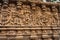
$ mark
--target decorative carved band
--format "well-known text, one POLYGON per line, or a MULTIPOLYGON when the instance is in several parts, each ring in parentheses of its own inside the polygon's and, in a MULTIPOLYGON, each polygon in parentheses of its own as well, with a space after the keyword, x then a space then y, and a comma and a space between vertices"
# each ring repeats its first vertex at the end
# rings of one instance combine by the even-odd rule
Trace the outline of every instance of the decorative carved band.
POLYGON ((23 39, 28 40, 32 39, 30 40, 41 40, 39 39, 43 40, 47 39, 46 40, 52 39, 50 40, 55 40, 53 39, 59 36, 59 34, 60 28, 56 26, 60 25, 59 24, 58 15, 59 11, 58 8, 59 4, 57 5, 56 3, 56 5, 49 3, 46 4, 46 3, 39 2, 41 3, 32 2, 28 1, 29 2, 23 1, 17 0, 19 1, 13 0, 8 0, 10 1, 6 0, 4 0, 2 1, 4 2, 0 1, 0 40, 1 40, 3 39, 1 38, 6 38, 4 39, 3 40, 7 39, 5 40, 18 40, 23 39))
POLYGON ((51 6, 51 7, 44 5, 39 5, 41 6, 34 4, 36 3, 31 3, 31 5, 25 4, 22 2, 17 2, 17 5, 16 5, 13 3, 7 4, 3 4, 2 7, 0 2, 0 25, 21 25, 21 26, 25 25, 26 26, 27 25, 32 26, 36 25, 35 26, 37 25, 44 26, 57 25, 58 23, 58 8, 57 10, 56 6, 51 6), (51 11, 51 9, 52 9, 52 10, 51 11))

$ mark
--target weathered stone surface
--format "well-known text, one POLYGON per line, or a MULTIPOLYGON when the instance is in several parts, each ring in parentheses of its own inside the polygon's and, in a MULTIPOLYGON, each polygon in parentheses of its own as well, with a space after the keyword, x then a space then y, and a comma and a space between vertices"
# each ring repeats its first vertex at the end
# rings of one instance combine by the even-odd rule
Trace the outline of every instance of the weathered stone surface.
POLYGON ((60 25, 59 14, 58 16, 59 12, 58 6, 59 7, 60 6, 57 2, 56 4, 52 3, 45 3, 39 0, 38 1, 32 0, 27 0, 29 1, 25 0, 24 1, 20 0, 16 0, 18 1, 14 0, 9 0, 11 1, 7 0, 3 0, 2 4, 0 1, 0 40, 58 40, 60 36, 60 25))
POLYGON ((58 12, 55 11, 56 9, 55 8, 54 9, 52 8, 52 10, 53 12, 51 13, 50 11, 51 11, 49 8, 48 9, 46 8, 47 7, 42 5, 42 8, 43 10, 41 10, 41 8, 39 6, 36 6, 36 5, 35 6, 32 6, 32 10, 30 5, 22 5, 20 12, 16 7, 15 4, 10 4, 10 6, 7 7, 7 8, 3 8, 7 6, 6 4, 5 5, 3 5, 3 7, 1 8, 1 17, 0 18, 2 19, 0 21, 1 21, 1 25, 5 25, 5 26, 8 25, 9 26, 9 25, 20 25, 23 26, 23 25, 26 26, 27 25, 27 26, 37 26, 38 25, 38 26, 51 26, 51 25, 57 25, 58 24, 58 12), (42 12, 42 11, 44 11, 42 12), (53 13, 53 14, 52 14, 53 13))

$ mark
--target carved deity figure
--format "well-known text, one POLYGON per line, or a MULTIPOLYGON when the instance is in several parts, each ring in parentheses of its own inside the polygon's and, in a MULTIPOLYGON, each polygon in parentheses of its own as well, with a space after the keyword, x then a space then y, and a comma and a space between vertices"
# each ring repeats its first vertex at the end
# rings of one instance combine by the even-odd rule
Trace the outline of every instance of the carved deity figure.
POLYGON ((57 6, 52 6, 52 13, 54 20, 53 26, 54 24, 57 25, 58 23, 58 11, 56 7, 57 6))
POLYGON ((1 10, 1 24, 4 25, 9 23, 11 17, 10 16, 8 6, 4 4, 1 10))
POLYGON ((50 26, 57 22, 54 18, 52 14, 51 13, 50 9, 43 5, 42 7, 43 11, 42 9, 43 13, 42 11, 43 16, 41 18, 42 25, 50 26), (55 22, 54 23, 54 21, 55 21, 55 22))
POLYGON ((30 7, 29 5, 22 5, 22 8, 19 14, 23 15, 21 16, 23 24, 24 25, 29 25, 31 21, 30 20, 30 16, 31 12, 30 7))
POLYGON ((15 23, 15 25, 19 25, 20 19, 19 20, 19 15, 16 10, 15 4, 10 4, 9 6, 11 13, 10 11, 11 15, 11 20, 10 21, 13 26, 15 23))
POLYGON ((41 19, 39 19, 41 15, 42 16, 40 7, 38 6, 35 5, 37 4, 32 4, 32 10, 31 8, 32 12, 31 17, 32 20, 31 25, 41 25, 39 20, 41 19))

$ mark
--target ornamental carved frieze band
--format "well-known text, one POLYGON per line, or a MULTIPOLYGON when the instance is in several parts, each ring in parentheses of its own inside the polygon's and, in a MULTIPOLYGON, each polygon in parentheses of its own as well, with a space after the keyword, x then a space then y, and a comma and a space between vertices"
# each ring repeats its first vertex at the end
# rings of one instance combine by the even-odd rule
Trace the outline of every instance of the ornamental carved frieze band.
POLYGON ((60 40, 60 20, 59 16, 60 18, 59 12, 60 14, 60 4, 59 3, 55 3, 45 2, 47 3, 43 2, 41 1, 43 0, 0 0, 0 40, 60 40))
POLYGON ((2 3, 0 3, 0 25, 6 25, 4 26, 9 25, 7 26, 11 25, 15 25, 26 26, 26 25, 31 26, 47 26, 58 25, 58 10, 55 5, 50 6, 50 7, 46 5, 43 4, 39 5, 38 5, 34 3, 30 3, 30 5, 26 3, 25 5, 23 2, 18 2, 20 1, 16 2, 16 4, 12 3, 7 4, 9 3, 8 2, 4 2, 2 6, 2 3))

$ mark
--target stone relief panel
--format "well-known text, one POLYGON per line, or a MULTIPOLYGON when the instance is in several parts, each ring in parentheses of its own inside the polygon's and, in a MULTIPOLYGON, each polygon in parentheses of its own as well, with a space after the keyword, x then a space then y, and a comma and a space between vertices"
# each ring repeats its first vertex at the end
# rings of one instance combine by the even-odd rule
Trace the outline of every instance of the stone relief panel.
MULTIPOLYGON (((58 11, 57 8, 55 6, 52 6, 51 8, 49 6, 47 7, 47 5, 44 5, 42 4, 42 5, 40 5, 39 6, 34 3, 31 3, 30 5, 29 4, 24 4, 24 3, 22 4, 22 2, 19 1, 19 2, 17 2, 17 5, 15 3, 10 3, 8 4, 8 3, 7 4, 4 2, 3 5, 0 4, 0 37, 6 38, 6 40, 20 40, 20 39, 23 39, 24 40, 25 39, 25 40, 30 40, 31 39, 31 40, 50 40, 51 37, 51 40, 54 40, 53 38, 58 37, 59 34, 59 30, 54 30, 53 28, 56 28, 57 29, 57 25, 58 25, 58 11), (52 36, 54 37, 52 38, 52 36), (45 39, 48 38, 48 39, 45 39), (13 25, 15 25, 13 26, 13 25), (29 27, 27 28, 27 27, 29 27), (31 38, 29 39, 29 38, 31 38), (17 26, 16 25, 17 25, 17 26), (55 26, 56 25, 56 26, 55 26), (16 27, 15 26, 16 26, 16 27), (38 27, 39 27, 39 28, 38 27), (57 35, 57 36, 56 35, 57 35)), ((34 0, 35 1, 35 0, 34 0)), ((37 2, 37 1, 36 1, 37 2)), ((5 40, 5 39, 4 39, 5 40)))
POLYGON ((22 8, 18 9, 17 8, 15 4, 9 4, 9 5, 6 9, 2 8, 4 7, 2 6, 0 14, 1 14, 0 17, 0 25, 16 25, 27 26, 25 25, 30 26, 52 26, 53 24, 53 26, 58 24, 58 13, 55 7, 52 7, 52 9, 54 9, 52 13, 51 10, 51 9, 44 6, 42 8, 38 6, 34 5, 30 6, 31 5, 26 5, 24 4, 20 6, 22 8))

